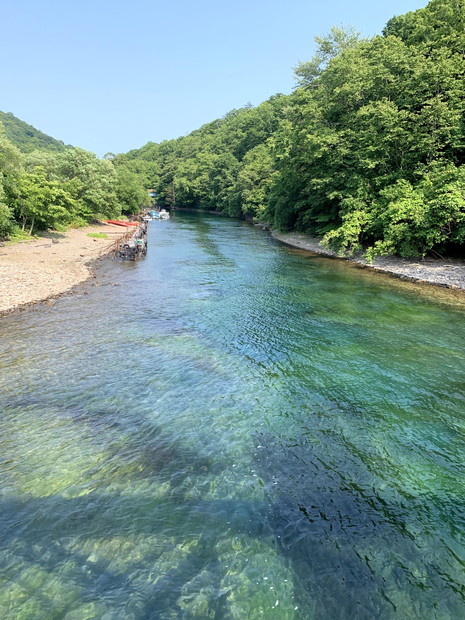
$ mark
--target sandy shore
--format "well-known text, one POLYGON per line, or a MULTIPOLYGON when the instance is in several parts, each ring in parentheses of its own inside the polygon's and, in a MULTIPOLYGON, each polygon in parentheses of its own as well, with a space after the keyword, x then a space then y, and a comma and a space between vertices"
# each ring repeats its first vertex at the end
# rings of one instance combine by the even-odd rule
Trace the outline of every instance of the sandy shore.
POLYGON ((53 233, 49 236, 35 240, 3 245, 0 249, 0 314, 11 311, 15 308, 54 297, 64 293, 76 285, 88 279, 92 274, 91 263, 111 251, 117 239, 125 233, 126 229, 113 225, 97 225, 70 230, 65 233, 53 233), (88 233, 106 233, 107 239, 89 237, 88 233))
MULTIPOLYGON (((377 271, 385 272, 406 280, 442 286, 453 289, 465 291, 465 261, 452 259, 438 259, 426 258, 421 260, 413 261, 395 257, 378 257, 370 264, 361 257, 352 257, 351 261, 377 271)), ((297 233, 280 233, 273 231, 271 236, 293 247, 328 256, 340 258, 336 253, 325 248, 318 239, 297 233)))

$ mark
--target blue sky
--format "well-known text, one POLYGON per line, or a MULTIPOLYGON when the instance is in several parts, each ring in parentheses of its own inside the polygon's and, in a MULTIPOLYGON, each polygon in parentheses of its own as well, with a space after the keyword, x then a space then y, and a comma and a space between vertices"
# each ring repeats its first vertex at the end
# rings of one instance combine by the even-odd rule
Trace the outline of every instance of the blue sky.
POLYGON ((384 3, 373 0, 237 0, 233 2, 172 0, 159 1, 81 0, 77 3, 61 0, 2 2, 0 50, 2 58, 0 73, 0 109, 15 115, 56 138, 102 155, 109 151, 117 153, 140 147, 150 140, 158 142, 183 135, 249 102, 256 105, 278 92, 289 93, 294 86, 293 67, 300 61, 309 59, 315 51, 313 36, 327 34, 332 25, 352 25, 365 36, 379 34, 389 17, 424 7, 428 0, 390 0, 384 3))

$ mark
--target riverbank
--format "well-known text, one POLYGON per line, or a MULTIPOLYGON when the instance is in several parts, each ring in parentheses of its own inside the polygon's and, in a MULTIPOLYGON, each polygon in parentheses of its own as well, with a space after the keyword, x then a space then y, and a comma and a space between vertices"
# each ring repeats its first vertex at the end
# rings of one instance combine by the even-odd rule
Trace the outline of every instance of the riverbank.
MULTIPOLYGON (((367 268, 393 275, 402 279, 420 283, 429 284, 465 291, 465 261, 456 259, 440 259, 426 258, 419 260, 408 260, 397 257, 378 257, 370 264, 360 255, 349 259, 345 259, 367 268)), ((326 256, 341 259, 335 252, 326 248, 321 244, 320 240, 301 233, 280 233, 276 231, 270 232, 274 238, 290 246, 326 256)))
POLYGON ((76 229, 72 229, 64 233, 56 233, 33 240, 24 241, 13 244, 6 244, 0 248, 0 315, 23 306, 57 297, 92 276, 92 263, 110 252, 116 241, 127 231, 114 225, 94 225, 76 229), (106 238, 88 236, 103 233, 106 238))
MULTIPOLYGON (((126 231, 112 225, 95 225, 59 233, 33 240, 0 247, 0 315, 30 304, 51 299, 65 293, 77 285, 87 280, 92 274, 92 263, 110 252, 116 242, 126 231), (96 238, 88 235, 103 232, 108 238, 96 238)), ((453 259, 438 259, 426 258, 415 262, 395 257, 377 257, 371 265, 361 257, 354 257, 350 261, 370 269, 390 274, 405 280, 445 287, 465 292, 465 261, 453 259)), ((292 247, 330 257, 339 258, 336 253, 322 246, 319 240, 300 233, 281 233, 273 231, 271 236, 292 247)))

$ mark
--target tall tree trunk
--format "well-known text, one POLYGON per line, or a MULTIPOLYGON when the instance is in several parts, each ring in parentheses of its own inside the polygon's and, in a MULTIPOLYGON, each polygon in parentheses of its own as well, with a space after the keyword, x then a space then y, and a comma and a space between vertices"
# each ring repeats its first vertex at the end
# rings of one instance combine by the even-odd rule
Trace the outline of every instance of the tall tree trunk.
POLYGON ((35 217, 33 215, 32 220, 31 226, 29 231, 29 235, 32 235, 32 233, 35 221, 35 217))

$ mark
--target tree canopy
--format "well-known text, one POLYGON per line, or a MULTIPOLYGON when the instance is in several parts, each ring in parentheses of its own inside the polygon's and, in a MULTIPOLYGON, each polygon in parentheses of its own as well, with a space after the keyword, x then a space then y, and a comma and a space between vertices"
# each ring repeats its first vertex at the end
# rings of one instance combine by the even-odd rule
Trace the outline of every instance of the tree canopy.
MULTIPOLYGON (((94 154, 79 148, 63 148, 58 150, 25 148, 23 153, 8 138, 6 131, 0 122, 0 237, 6 237, 19 228, 30 234, 36 230, 84 224, 95 218, 116 217, 122 214, 136 213, 150 202, 146 187, 146 177, 132 169, 125 157, 106 159, 99 159, 94 154)), ((31 143, 36 144, 34 137, 31 143)))
POLYGON ((390 19, 381 35, 362 40, 354 28, 333 27, 327 36, 316 37, 316 51, 311 59, 295 67, 296 89, 289 95, 276 94, 257 107, 247 104, 178 139, 158 143, 150 142, 138 150, 101 159, 81 149, 68 148, 9 115, 3 115, 6 131, 0 131, 0 234, 5 234, 17 221, 24 227, 50 226, 65 222, 83 223, 94 217, 136 211, 147 201, 147 187, 155 190, 159 206, 211 210, 232 216, 259 219, 283 230, 299 230, 318 236, 342 254, 363 251, 368 258, 389 252, 408 257, 447 251, 463 253, 465 235, 465 0, 431 0, 425 8, 390 19))
POLYGON ((184 207, 218 211, 234 216, 243 214, 256 216, 264 210, 264 194, 274 170, 272 161, 270 140, 279 128, 289 101, 289 97, 279 93, 257 107, 247 105, 241 109, 233 110, 224 116, 181 138, 157 144, 150 142, 140 149, 127 153, 127 159, 134 170, 146 172, 148 184, 157 191, 159 205, 166 207, 184 207), (261 187, 253 187, 256 182, 261 187))
POLYGON ((321 237, 342 254, 364 250, 369 258, 382 253, 396 253, 402 256, 420 256, 430 251, 462 251, 465 235, 465 90, 465 0, 432 0, 425 8, 390 19, 381 35, 362 40, 353 28, 332 28, 328 36, 316 37, 316 52, 311 60, 301 63, 295 68, 297 87, 291 95, 277 95, 260 105, 235 110, 184 137, 159 144, 151 143, 126 155, 132 169, 143 174, 158 194, 160 205, 214 210, 235 216, 260 218, 283 230, 301 230, 321 237))

